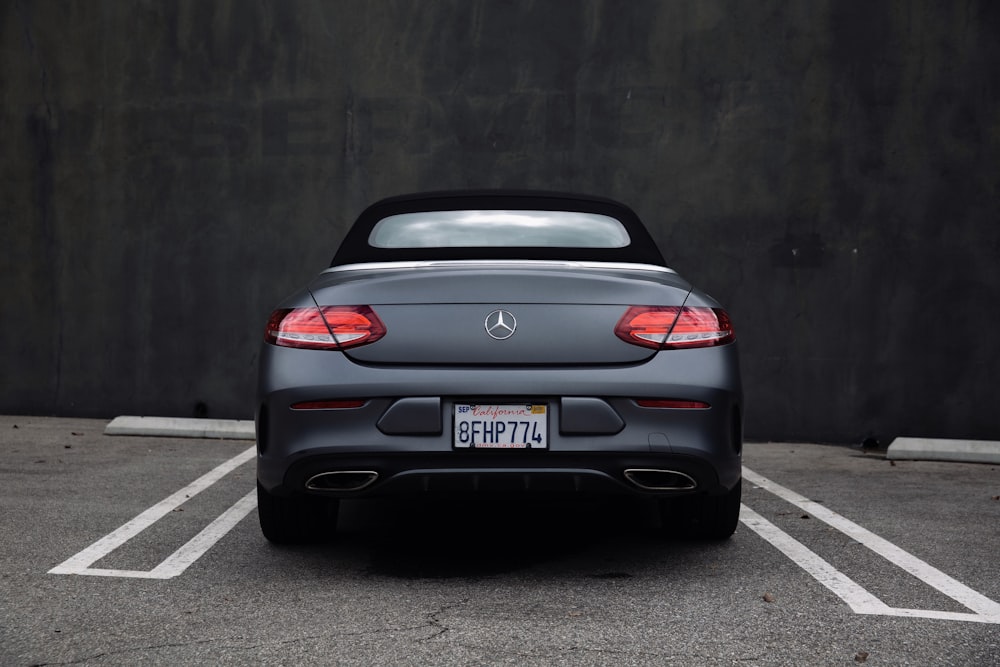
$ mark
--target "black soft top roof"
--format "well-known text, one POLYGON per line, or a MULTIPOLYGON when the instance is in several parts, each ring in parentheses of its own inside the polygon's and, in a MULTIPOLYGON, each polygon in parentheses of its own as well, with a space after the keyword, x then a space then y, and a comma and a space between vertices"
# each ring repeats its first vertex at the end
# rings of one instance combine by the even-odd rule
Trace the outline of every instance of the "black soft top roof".
POLYGON ((330 266, 370 262, 479 259, 520 259, 598 261, 640 263, 664 266, 665 262, 654 241, 638 217, 630 208, 614 200, 580 195, 534 191, 486 190, 482 191, 432 192, 393 197, 379 201, 363 211, 345 237, 330 266), (406 213, 455 210, 522 210, 588 212, 615 218, 623 224, 631 240, 628 246, 620 248, 489 247, 427 248, 380 248, 369 245, 370 232, 380 220, 389 216, 406 213))

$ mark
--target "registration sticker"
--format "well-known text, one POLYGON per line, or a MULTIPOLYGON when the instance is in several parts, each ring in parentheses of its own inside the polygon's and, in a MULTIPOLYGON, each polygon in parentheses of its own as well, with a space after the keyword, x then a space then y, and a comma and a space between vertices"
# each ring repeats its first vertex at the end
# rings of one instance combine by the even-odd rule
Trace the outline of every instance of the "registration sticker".
POLYGON ((548 421, 547 404, 456 404, 454 408, 454 447, 460 448, 529 449, 547 449, 547 429, 548 421))

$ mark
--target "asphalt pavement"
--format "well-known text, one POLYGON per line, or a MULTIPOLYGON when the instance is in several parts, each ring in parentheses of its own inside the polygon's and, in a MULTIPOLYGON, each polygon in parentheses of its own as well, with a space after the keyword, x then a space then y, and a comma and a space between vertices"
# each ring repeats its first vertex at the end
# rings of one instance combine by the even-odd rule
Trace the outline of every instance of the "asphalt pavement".
POLYGON ((344 502, 338 537, 329 543, 285 548, 272 547, 260 534, 253 502, 253 443, 248 440, 105 435, 107 421, 0 416, 0 665, 86 664, 525 664, 1000 665, 1000 578, 995 575, 1000 542, 1000 465, 888 459, 885 452, 799 443, 751 443, 746 446, 743 520, 734 538, 719 544, 662 537, 652 506, 627 499, 581 498, 551 499, 523 498, 344 502))

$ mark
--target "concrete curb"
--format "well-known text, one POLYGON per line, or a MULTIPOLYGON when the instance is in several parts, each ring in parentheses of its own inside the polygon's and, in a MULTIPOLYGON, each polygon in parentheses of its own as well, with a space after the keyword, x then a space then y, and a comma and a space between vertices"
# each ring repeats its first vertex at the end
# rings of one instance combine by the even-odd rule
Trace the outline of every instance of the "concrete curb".
MULTIPOLYGON (((110 422, 103 433, 107 435, 180 437, 216 439, 255 440, 254 422, 250 420, 235 420, 157 417, 119 416, 110 422)), ((1000 464, 1000 442, 900 437, 895 439, 887 448, 887 458, 893 460, 920 460, 1000 464)))
POLYGON ((990 441, 935 439, 902 437, 894 439, 887 450, 887 458, 893 460, 914 460, 989 463, 1000 464, 1000 442, 990 441))
POLYGON ((118 416, 105 427, 105 435, 152 436, 254 440, 255 436, 254 422, 250 420, 231 420, 159 417, 118 416))

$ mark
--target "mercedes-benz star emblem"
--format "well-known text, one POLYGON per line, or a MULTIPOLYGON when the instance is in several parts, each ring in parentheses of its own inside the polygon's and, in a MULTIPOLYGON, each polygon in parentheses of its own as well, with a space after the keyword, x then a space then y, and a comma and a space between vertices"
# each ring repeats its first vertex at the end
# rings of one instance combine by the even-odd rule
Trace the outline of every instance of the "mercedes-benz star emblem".
POLYGON ((517 325, 515 317, 510 312, 503 310, 495 310, 486 317, 485 324, 485 328, 488 335, 494 339, 499 340, 505 340, 513 335, 517 325))

